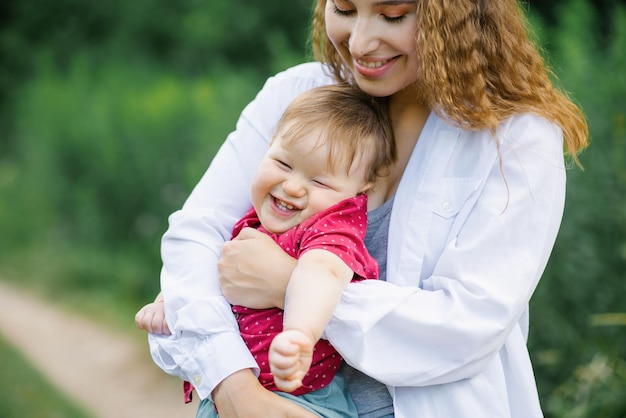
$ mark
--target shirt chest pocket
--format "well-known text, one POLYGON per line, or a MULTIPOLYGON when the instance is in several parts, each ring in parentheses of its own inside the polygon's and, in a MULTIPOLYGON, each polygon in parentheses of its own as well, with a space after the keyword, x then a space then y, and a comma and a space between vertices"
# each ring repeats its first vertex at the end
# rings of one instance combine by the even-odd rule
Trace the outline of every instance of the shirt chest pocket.
POLYGON ((423 277, 432 274, 433 269, 449 241, 452 227, 458 215, 462 209, 479 190, 482 180, 478 177, 447 177, 442 180, 434 195, 432 215, 428 230, 423 263, 423 277))
POLYGON ((448 177, 443 179, 435 199, 433 211, 435 215, 445 220, 454 219, 463 206, 474 193, 477 193, 482 180, 478 177, 448 177))

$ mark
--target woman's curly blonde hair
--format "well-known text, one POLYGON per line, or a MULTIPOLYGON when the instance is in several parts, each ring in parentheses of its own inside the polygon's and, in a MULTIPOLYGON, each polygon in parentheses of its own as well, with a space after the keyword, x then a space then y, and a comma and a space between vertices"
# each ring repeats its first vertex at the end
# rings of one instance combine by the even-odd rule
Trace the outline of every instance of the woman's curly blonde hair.
MULTIPOLYGON (((536 46, 529 36, 525 16, 516 0, 417 0, 417 18, 416 49, 419 65, 419 94, 427 106, 462 127, 469 129, 490 129, 493 133, 499 123, 513 114, 531 112, 541 115, 559 125, 564 135, 566 152, 578 163, 577 155, 588 143, 588 127, 581 109, 553 85, 550 72, 536 46)), ((349 82, 350 73, 326 34, 325 17, 326 0, 318 0, 313 14, 312 43, 315 59, 329 65, 338 82, 349 82)))

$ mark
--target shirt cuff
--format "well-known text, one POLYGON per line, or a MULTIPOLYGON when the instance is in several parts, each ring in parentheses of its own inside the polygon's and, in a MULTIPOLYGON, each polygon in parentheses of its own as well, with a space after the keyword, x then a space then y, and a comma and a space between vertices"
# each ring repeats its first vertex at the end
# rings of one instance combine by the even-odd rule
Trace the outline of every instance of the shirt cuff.
POLYGON ((216 334, 200 336, 196 334, 177 336, 149 335, 150 352, 154 361, 162 370, 171 375, 177 376, 192 383, 200 399, 210 398, 213 390, 221 381, 235 372, 240 370, 250 368, 258 377, 259 371, 258 366, 238 332, 222 332, 216 334))

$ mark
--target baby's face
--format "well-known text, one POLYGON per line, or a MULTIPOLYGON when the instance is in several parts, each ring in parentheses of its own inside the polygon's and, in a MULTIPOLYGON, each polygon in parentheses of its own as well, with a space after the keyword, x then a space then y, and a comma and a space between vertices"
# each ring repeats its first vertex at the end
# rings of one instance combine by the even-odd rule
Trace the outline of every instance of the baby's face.
POLYGON ((332 168, 328 160, 329 150, 327 145, 318 145, 318 132, 313 132, 303 137, 288 142, 279 134, 275 136, 252 181, 251 190, 252 201, 261 222, 266 229, 274 233, 281 233, 299 224, 308 218, 348 198, 353 197, 365 191, 369 185, 365 182, 365 167, 361 164, 353 164, 350 168, 347 163, 335 161, 332 168))

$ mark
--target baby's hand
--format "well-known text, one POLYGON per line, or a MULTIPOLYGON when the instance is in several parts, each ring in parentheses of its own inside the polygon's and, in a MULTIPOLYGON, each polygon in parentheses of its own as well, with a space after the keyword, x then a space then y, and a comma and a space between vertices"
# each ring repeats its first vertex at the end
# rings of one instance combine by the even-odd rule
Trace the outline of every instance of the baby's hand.
POLYGON ((304 332, 297 330, 288 330, 280 333, 273 340, 270 346, 269 356, 270 368, 273 375, 276 386, 281 390, 287 392, 292 392, 302 385, 302 381, 311 366, 314 343, 304 332))
POLYGON ((170 335, 171 333, 168 327, 165 316, 164 305, 163 300, 158 300, 146 305, 138 311, 135 317, 135 322, 137 327, 153 334, 170 335))

